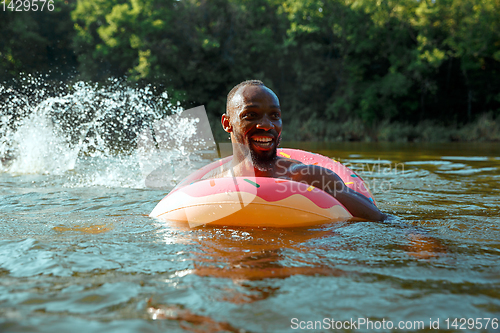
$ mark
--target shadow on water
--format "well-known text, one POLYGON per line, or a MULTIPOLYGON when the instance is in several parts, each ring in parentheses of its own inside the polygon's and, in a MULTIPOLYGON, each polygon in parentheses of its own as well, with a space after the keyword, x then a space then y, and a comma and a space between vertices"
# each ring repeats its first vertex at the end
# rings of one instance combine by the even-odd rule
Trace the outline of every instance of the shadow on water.
MULTIPOLYGON (((340 278, 357 281, 389 280, 393 283, 405 283, 384 274, 373 275, 369 268, 374 265, 369 258, 355 258, 358 251, 364 247, 376 247, 385 254, 395 251, 399 252, 398 265, 404 266, 412 262, 429 262, 437 257, 446 255, 446 247, 423 230, 417 230, 412 226, 399 223, 383 225, 384 235, 380 234, 378 223, 353 221, 331 224, 327 224, 313 228, 296 228, 290 229, 268 228, 234 228, 205 226, 193 229, 175 222, 167 223, 164 228, 175 231, 175 240, 168 236, 162 239, 167 243, 177 243, 189 244, 192 248, 190 259, 193 263, 192 268, 181 274, 198 276, 204 280, 208 278, 225 279, 233 282, 219 292, 215 299, 219 302, 241 305, 261 302, 277 297, 284 292, 280 282, 295 276, 335 279, 340 278), (373 230, 365 232, 354 239, 349 238, 348 234, 367 227, 373 230)), ((197 316, 186 310, 176 310, 176 306, 150 301, 148 312, 156 319, 174 319, 188 322, 192 325, 207 325, 211 327, 225 327, 229 331, 235 331, 233 327, 226 323, 215 322, 209 317, 197 316)), ((374 257, 373 252, 369 257, 374 257)))
MULTIPOLYGON (((272 228, 218 228, 207 226, 188 234, 190 236, 179 240, 197 244, 198 252, 194 252, 194 273, 201 276, 209 276, 232 279, 233 281, 260 280, 270 278, 284 279, 293 275, 314 275, 339 276, 356 273, 353 271, 347 272, 332 267, 331 262, 327 265, 322 261, 328 257, 317 256, 313 261, 306 260, 306 255, 312 250, 325 252, 352 250, 352 244, 347 240, 341 240, 342 234, 338 232, 339 228, 357 227, 369 222, 358 222, 354 221, 331 224, 327 224, 313 229, 309 228, 278 229, 272 228), (290 259, 291 254, 294 258, 290 259)), ((417 230, 409 225, 404 227, 399 224, 396 228, 387 232, 403 233, 406 244, 396 244, 396 248, 403 250, 410 256, 421 259, 429 259, 445 253, 445 247, 436 239, 432 237, 422 230, 417 230)), ((392 244, 388 243, 380 246, 389 246, 392 244)))

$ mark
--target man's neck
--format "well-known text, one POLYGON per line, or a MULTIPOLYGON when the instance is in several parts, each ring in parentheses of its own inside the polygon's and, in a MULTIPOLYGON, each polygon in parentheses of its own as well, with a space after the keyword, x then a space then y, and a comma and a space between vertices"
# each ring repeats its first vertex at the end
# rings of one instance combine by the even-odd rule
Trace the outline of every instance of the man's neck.
POLYGON ((248 157, 243 159, 233 158, 231 165, 231 167, 234 173, 234 176, 241 177, 273 177, 274 175, 275 164, 277 157, 267 162, 257 164, 253 162, 251 158, 248 157))

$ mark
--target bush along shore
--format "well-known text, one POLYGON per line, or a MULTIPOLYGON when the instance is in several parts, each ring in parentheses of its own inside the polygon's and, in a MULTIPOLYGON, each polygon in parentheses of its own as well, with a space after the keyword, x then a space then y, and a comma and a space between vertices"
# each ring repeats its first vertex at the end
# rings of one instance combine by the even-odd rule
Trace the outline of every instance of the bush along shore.
POLYGON ((358 119, 351 119, 341 123, 331 121, 325 122, 318 119, 311 119, 304 123, 293 122, 289 125, 285 124, 283 134, 284 139, 291 139, 299 141, 321 141, 325 142, 346 141, 379 142, 500 142, 500 117, 495 117, 490 113, 479 116, 470 123, 461 125, 455 124, 447 125, 431 120, 426 120, 413 124, 395 121, 391 122, 386 120, 378 123, 369 125, 358 119))

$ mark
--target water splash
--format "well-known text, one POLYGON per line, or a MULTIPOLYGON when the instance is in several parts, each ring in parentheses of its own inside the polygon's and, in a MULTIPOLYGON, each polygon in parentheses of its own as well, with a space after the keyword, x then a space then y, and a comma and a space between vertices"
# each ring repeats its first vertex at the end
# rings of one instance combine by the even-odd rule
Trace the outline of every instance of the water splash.
MULTIPOLYGON (((43 80, 27 75, 18 89, 0 84, 0 171, 14 175, 37 174, 63 177, 66 186, 92 186, 96 185, 126 187, 144 187, 144 179, 151 172, 166 163, 173 166, 181 163, 181 170, 187 170, 186 165, 198 159, 187 147, 195 132, 197 119, 181 117, 183 109, 169 101, 167 93, 154 94, 154 87, 136 88, 127 87, 116 80, 111 80, 103 87, 93 83, 80 82, 55 88, 43 80), (166 145, 163 132, 170 133, 171 140, 166 145)), ((172 172, 170 179, 174 186, 181 172, 172 172)))

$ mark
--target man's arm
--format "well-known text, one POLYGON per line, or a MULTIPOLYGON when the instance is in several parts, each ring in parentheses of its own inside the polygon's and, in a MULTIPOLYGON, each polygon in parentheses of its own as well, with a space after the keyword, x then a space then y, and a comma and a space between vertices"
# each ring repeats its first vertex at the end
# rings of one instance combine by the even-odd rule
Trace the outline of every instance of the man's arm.
POLYGON ((299 164, 291 167, 291 179, 298 182, 304 182, 319 188, 330 194, 349 210, 353 216, 374 221, 381 221, 387 218, 387 215, 382 213, 371 201, 361 194, 347 187, 340 177, 331 170, 319 166, 311 165, 299 164))

